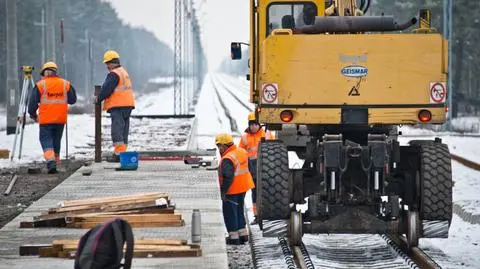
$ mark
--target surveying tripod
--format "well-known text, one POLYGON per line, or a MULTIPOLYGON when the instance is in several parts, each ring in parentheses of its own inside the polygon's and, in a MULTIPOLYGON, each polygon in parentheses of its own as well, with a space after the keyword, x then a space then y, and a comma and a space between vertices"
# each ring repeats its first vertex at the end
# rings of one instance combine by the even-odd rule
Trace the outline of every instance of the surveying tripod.
POLYGON ((18 109, 16 129, 15 135, 11 157, 11 161, 13 161, 16 149, 16 145, 19 132, 20 130, 20 138, 19 153, 18 158, 21 159, 22 148, 23 142, 23 138, 26 120, 26 116, 30 94, 29 87, 30 83, 33 89, 35 85, 32 75, 32 71, 34 70, 34 66, 22 66, 21 69, 24 74, 24 78, 22 87, 21 96, 18 109))

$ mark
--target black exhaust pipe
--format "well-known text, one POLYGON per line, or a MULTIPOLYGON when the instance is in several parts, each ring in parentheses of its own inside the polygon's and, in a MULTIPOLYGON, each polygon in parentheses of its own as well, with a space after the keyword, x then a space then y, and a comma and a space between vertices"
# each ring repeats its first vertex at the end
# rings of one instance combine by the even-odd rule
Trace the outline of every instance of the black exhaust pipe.
POLYGON ((310 34, 333 33, 365 32, 380 32, 404 30, 416 24, 418 19, 413 18, 407 22, 402 24, 395 23, 393 16, 334 16, 332 17, 316 17, 314 25, 306 26, 293 29, 294 34, 310 34))

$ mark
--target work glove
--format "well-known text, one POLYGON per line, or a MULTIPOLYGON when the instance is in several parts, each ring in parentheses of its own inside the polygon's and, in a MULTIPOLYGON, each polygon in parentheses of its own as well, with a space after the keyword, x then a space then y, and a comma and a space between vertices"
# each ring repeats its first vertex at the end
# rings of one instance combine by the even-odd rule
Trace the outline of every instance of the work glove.
POLYGON ((221 200, 224 202, 228 201, 227 200, 226 195, 227 194, 222 192, 221 195, 221 200))

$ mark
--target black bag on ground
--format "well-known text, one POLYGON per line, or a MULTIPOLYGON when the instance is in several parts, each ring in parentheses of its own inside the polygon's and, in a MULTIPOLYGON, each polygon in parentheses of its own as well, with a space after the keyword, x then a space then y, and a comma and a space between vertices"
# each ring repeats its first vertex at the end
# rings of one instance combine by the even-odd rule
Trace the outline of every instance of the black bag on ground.
POLYGON ((75 258, 74 269, 117 269, 119 268, 130 269, 133 255, 134 241, 132 229, 129 223, 122 219, 117 218, 117 219, 98 225, 90 230, 80 239, 75 258), (123 249, 125 241, 127 245, 126 251, 124 256, 123 249), (123 256, 125 260, 124 264, 121 263, 123 256))

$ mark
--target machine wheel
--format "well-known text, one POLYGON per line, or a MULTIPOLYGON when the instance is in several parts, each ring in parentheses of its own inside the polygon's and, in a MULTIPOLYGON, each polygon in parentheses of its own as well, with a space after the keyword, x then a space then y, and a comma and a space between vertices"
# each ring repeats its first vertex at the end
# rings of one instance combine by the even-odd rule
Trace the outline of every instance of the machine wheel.
POLYGON ((419 238, 420 222, 418 212, 414 211, 408 211, 407 220, 407 232, 406 234, 408 249, 418 246, 419 242, 419 238))
POLYGON ((303 222, 302 213, 300 212, 295 211, 291 213, 291 214, 288 226, 288 235, 289 241, 291 246, 299 246, 302 244, 303 230, 303 222))
POLYGON ((425 144, 420 146, 420 191, 421 195, 420 200, 420 219, 424 220, 439 221, 443 221, 448 220, 451 224, 452 214, 452 184, 451 159, 447 144, 434 143, 432 144, 425 144))
POLYGON ((260 142, 257 163, 257 213, 260 227, 262 230, 262 220, 271 220, 288 219, 290 214, 290 209, 289 178, 290 172, 288 162, 288 152, 285 145, 278 141, 265 141, 260 142))

